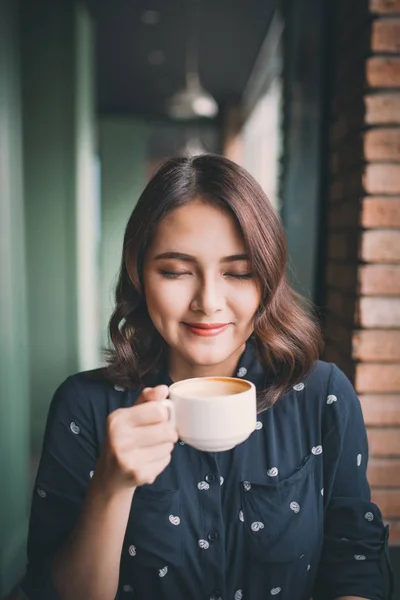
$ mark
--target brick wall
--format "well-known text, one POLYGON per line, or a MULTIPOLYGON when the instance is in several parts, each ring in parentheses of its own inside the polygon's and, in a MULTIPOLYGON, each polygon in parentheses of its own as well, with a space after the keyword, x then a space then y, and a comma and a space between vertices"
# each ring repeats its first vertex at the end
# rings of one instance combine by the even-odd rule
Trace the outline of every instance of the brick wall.
POLYGON ((369 474, 374 500, 379 503, 386 520, 392 524, 392 544, 400 545, 400 0, 335 0, 335 14, 333 24, 333 50, 330 141, 330 190, 325 273, 327 315, 325 324, 326 358, 335 362, 350 376, 360 397, 368 430, 371 456, 369 474))

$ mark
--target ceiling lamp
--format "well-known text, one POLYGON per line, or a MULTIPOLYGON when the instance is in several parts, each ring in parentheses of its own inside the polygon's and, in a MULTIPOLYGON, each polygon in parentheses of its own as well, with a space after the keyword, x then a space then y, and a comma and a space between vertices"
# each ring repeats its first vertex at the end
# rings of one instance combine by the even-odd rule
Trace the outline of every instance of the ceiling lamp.
POLYGON ((216 116, 218 112, 218 106, 214 98, 202 88, 197 72, 193 72, 186 75, 186 86, 171 97, 168 103, 168 113, 171 118, 182 120, 186 120, 198 117, 208 118, 212 118, 216 116))
POLYGON ((186 60, 186 84, 184 88, 173 95, 169 100, 167 104, 167 110, 170 117, 179 120, 187 120, 195 118, 214 118, 218 113, 218 105, 214 98, 201 85, 198 69, 198 55, 197 30, 195 30, 194 24, 199 22, 198 15, 198 0, 193 0, 192 7, 197 10, 195 15, 193 9, 191 23, 193 31, 188 26, 188 46, 186 60))

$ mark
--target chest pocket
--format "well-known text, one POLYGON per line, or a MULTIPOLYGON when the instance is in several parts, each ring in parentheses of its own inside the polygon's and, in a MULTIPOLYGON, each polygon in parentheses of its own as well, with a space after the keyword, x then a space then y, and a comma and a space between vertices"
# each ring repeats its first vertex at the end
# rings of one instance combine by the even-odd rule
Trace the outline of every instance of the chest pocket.
POLYGON ((311 454, 303 462, 302 466, 289 478, 275 484, 261 484, 249 482, 242 482, 241 498, 244 524, 246 532, 246 544, 249 552, 255 560, 275 563, 292 561, 315 550, 319 540, 322 539, 323 521, 322 516, 323 512, 321 492, 317 490, 314 476, 315 466, 315 457, 311 454))
POLYGON ((157 491, 147 488, 138 488, 134 494, 126 536, 126 544, 135 564, 162 569, 168 565, 181 566, 183 551, 183 531, 184 524, 181 518, 181 501, 180 490, 157 491))

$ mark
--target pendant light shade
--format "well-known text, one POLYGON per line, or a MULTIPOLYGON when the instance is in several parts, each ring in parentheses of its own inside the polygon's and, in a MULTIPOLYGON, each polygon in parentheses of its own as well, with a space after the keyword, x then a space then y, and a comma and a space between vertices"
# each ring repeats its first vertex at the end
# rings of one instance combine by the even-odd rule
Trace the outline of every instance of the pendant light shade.
POLYGON ((191 73, 187 75, 187 82, 185 87, 172 96, 168 102, 168 113, 171 118, 179 120, 187 120, 200 117, 205 118, 214 118, 218 113, 218 106, 214 98, 202 87, 197 73, 191 73))
POLYGON ((167 111, 170 117, 177 120, 188 120, 196 118, 214 118, 218 113, 218 105, 214 98, 203 87, 200 81, 198 69, 198 54, 197 31, 196 27, 199 21, 199 0, 192 0, 192 12, 189 27, 187 28, 188 34, 186 62, 186 82, 185 87, 174 94, 167 102, 167 111))

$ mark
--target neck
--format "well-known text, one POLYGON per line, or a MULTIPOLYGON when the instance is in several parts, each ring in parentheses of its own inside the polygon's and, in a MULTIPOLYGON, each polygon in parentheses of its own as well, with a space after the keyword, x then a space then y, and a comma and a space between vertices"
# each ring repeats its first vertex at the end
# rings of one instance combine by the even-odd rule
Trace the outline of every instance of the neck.
POLYGON ((187 361, 177 353, 171 352, 168 359, 168 369, 170 377, 173 382, 180 381, 184 379, 203 377, 211 377, 215 376, 222 377, 230 377, 235 376, 240 358, 246 346, 244 345, 222 362, 210 365, 201 365, 187 361))

